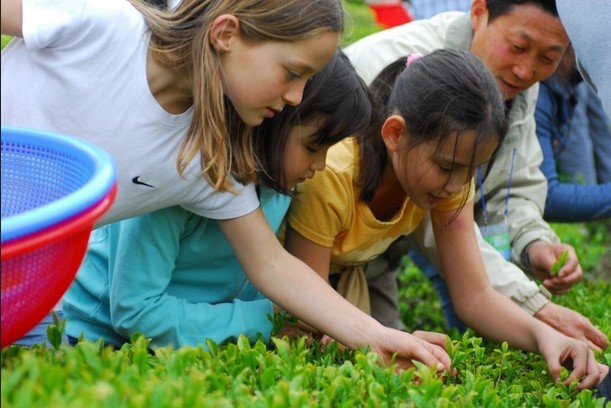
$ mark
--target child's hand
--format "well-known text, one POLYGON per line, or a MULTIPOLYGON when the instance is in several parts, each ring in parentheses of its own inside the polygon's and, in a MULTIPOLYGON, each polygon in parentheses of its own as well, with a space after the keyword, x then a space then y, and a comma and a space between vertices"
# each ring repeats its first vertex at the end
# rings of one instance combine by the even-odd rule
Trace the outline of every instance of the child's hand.
POLYGON ((301 336, 316 337, 320 337, 320 332, 312 327, 287 313, 278 306, 273 304, 274 315, 280 315, 282 324, 273 335, 280 338, 286 336, 291 339, 294 339, 301 336))
POLYGON ((393 358, 399 369, 407 369, 415 366, 414 360, 430 367, 436 366, 437 373, 441 373, 445 370, 449 370, 451 366, 451 360, 444 347, 447 340, 447 336, 439 333, 426 332, 418 331, 412 334, 389 328, 383 327, 383 333, 377 337, 377 344, 371 344, 371 348, 383 358, 386 363, 389 363, 393 358))
POLYGON ((318 332, 306 324, 300 321, 294 322, 286 321, 279 329, 275 336, 281 338, 285 336, 292 339, 303 336, 314 337, 320 332, 318 332))
POLYGON ((440 347, 445 350, 445 346, 448 339, 448 336, 442 333, 417 330, 413 332, 412 331, 412 335, 417 337, 428 342, 436 345, 440 347))
POLYGON ((558 332, 554 331, 552 335, 548 333, 544 334, 539 340, 539 349, 546 361, 551 375, 555 382, 560 381, 560 375, 561 367, 563 366, 570 370, 570 374, 562 383, 567 385, 574 381, 579 381, 578 389, 583 389, 596 387, 600 381, 600 370, 591 349, 583 342, 568 337, 558 332))
MULTIPOLYGON (((417 330, 411 334, 434 345, 441 348, 445 353, 445 347, 448 340, 448 336, 442 333, 434 332, 423 331, 417 330)), ((454 368, 450 374, 450 375, 454 377, 457 373, 454 368)))

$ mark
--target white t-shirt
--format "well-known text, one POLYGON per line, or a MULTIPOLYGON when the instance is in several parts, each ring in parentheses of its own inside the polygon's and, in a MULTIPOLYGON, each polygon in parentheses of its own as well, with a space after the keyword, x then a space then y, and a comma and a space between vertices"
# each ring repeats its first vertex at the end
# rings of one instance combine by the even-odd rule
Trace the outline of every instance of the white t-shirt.
POLYGON ((149 89, 146 74, 147 46, 150 38, 144 18, 126 0, 23 0, 23 38, 16 38, 2 51, 1 96, 1 123, 5 125, 42 129, 82 138, 104 149, 115 160, 118 182, 118 195, 112 207, 96 225, 100 225, 167 207, 177 205, 204 217, 218 219, 234 218, 250 213, 259 206, 254 187, 233 183, 239 194, 217 192, 200 174, 199 154, 181 176, 176 169, 178 151, 188 129, 193 114, 192 108, 180 115, 169 114, 157 103, 149 89))

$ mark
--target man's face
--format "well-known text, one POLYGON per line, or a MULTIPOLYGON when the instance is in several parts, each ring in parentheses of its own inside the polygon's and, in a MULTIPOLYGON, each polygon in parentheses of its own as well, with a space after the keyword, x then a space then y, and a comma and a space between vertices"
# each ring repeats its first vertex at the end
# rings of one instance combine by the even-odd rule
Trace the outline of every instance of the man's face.
POLYGON ((507 14, 498 17, 489 24, 488 13, 485 0, 474 0, 471 10, 471 21, 474 32, 471 51, 482 59, 494 75, 501 91, 505 98, 510 99, 537 82, 545 79, 553 74, 569 43, 569 39, 559 18, 554 16, 531 4, 517 5, 507 14))

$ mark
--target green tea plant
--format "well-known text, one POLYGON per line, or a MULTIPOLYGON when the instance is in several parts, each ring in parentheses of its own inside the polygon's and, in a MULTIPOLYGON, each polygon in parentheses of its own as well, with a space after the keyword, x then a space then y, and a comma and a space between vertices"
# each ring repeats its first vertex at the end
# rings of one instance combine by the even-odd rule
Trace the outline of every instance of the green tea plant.
MULTIPOLYGON (((457 372, 455 376, 439 377, 431 369, 421 366, 398 373, 393 368, 380 365, 376 355, 365 351, 340 350, 335 343, 325 348, 318 344, 308 345, 304 338, 293 341, 274 338, 271 347, 259 341, 252 345, 242 336, 234 343, 219 345, 210 342, 204 347, 163 348, 148 350, 149 341, 140 335, 133 336, 132 342, 117 350, 105 346, 101 340, 96 342, 83 341, 72 347, 63 345, 57 350, 40 345, 29 349, 12 346, 2 350, 2 378, 1 403, 3 407, 308 407, 316 406, 375 407, 393 406, 404 407, 602 407, 602 401, 593 399, 591 390, 579 391, 573 386, 554 385, 547 373, 545 362, 538 356, 513 350, 505 344, 493 345, 468 332, 448 343, 448 348, 457 372)), ((611 362, 611 352, 603 356, 611 362)))
MULTIPOLYGON (((51 347, 41 344, 28 349, 15 346, 6 347, 1 354, 1 407, 337 407, 603 407, 603 399, 595 400, 591 390, 578 391, 574 385, 553 384, 543 357, 482 339, 470 330, 463 334, 452 333, 447 348, 457 375, 437 376, 434 371, 422 365, 399 373, 394 368, 381 365, 376 355, 365 350, 345 350, 334 343, 325 347, 317 341, 274 339, 269 345, 257 340, 253 345, 243 336, 228 344, 207 343, 199 347, 149 349, 149 340, 140 335, 133 336, 132 341, 119 349, 105 346, 102 340, 96 342, 82 341, 74 347, 56 343, 51 347)), ((420 272, 407 262, 401 277, 405 288, 401 297, 418 297, 402 313, 409 327, 443 331, 443 317, 433 289, 420 272)), ((567 294, 554 298, 556 302, 581 312, 611 338, 611 322, 607 314, 611 307, 611 283, 596 279, 586 270, 586 277, 567 294)), ((568 236, 575 244, 581 258, 585 247, 598 247, 596 253, 609 242, 607 237, 591 234, 596 228, 575 225, 563 227, 563 241, 568 236)), ((597 361, 611 365, 611 349, 596 353, 597 361)), ((48 336, 53 341, 64 322, 57 321, 48 336)))

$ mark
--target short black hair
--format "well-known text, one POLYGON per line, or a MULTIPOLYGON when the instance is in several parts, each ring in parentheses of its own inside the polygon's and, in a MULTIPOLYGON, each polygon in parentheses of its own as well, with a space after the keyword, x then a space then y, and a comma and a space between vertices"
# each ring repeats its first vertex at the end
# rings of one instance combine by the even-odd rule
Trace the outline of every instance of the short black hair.
POLYGON ((556 5, 556 0, 486 0, 488 12, 488 23, 490 23, 498 17, 508 14, 517 6, 526 5, 531 5, 536 6, 555 17, 559 17, 556 5))

